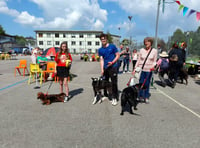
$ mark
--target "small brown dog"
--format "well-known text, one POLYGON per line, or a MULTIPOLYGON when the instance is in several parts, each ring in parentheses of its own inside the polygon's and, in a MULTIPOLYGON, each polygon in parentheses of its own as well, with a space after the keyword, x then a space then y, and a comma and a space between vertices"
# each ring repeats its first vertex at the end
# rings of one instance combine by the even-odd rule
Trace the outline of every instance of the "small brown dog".
POLYGON ((38 92, 37 95, 37 99, 40 99, 43 103, 43 105, 49 105, 54 102, 64 102, 64 101, 66 94, 65 93, 55 94, 50 94, 48 95, 47 93, 47 95, 41 92, 38 92))

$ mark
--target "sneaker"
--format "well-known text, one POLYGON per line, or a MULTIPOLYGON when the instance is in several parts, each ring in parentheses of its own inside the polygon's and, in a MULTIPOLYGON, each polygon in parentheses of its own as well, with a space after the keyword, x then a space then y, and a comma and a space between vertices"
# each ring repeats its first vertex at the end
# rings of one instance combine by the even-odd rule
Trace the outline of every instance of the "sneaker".
POLYGON ((65 104, 68 100, 69 98, 67 95, 64 100, 65 104))
POLYGON ((145 100, 146 105, 147 104, 149 104, 149 99, 147 97, 145 100))
POLYGON ((125 71, 122 72, 125 73, 125 71))
POLYGON ((115 106, 117 105, 117 100, 115 99, 112 100, 112 105, 115 106))

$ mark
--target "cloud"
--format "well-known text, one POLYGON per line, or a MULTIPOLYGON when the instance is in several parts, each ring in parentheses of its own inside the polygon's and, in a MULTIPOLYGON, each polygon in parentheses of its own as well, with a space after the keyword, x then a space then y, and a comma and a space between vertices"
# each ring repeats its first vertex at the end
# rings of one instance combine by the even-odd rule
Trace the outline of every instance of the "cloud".
POLYGON ((98 3, 98 0, 47 0, 49 1, 43 0, 30 0, 31 2, 36 4, 39 8, 43 15, 44 16, 38 17, 34 16, 34 15, 27 11, 24 11, 20 12, 16 10, 7 8, 6 0, 2 0, 0 3, 0 13, 3 13, 11 16, 14 17, 16 22, 20 23, 20 24, 33 26, 35 28, 40 28, 40 29, 44 28, 59 29, 57 28, 64 29, 68 29, 73 28, 76 26, 81 26, 78 28, 86 29, 90 30, 98 28, 100 30, 104 29, 104 24, 107 20, 107 12, 105 9, 101 9, 98 3))

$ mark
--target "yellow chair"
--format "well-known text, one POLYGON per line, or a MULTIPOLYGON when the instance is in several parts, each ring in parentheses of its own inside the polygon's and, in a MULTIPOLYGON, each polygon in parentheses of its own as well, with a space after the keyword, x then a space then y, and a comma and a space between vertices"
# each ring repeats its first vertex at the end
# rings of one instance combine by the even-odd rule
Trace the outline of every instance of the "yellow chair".
POLYGON ((40 86, 42 83, 43 75, 43 71, 39 68, 39 64, 30 64, 30 74, 28 82, 29 85, 31 81, 31 79, 33 79, 33 82, 35 78, 33 77, 37 76, 38 73, 40 76, 40 86))
POLYGON ((21 74, 20 69, 23 69, 23 76, 25 76, 25 71, 26 69, 27 73, 29 73, 27 67, 27 60, 22 59, 21 61, 20 59, 19 66, 16 66, 15 69, 15 77, 16 75, 16 69, 21 76, 21 74))
POLYGON ((47 73, 51 74, 49 73, 55 73, 56 71, 56 62, 50 61, 48 62, 47 63, 47 69, 43 71, 44 80, 45 82, 46 75, 47 73))

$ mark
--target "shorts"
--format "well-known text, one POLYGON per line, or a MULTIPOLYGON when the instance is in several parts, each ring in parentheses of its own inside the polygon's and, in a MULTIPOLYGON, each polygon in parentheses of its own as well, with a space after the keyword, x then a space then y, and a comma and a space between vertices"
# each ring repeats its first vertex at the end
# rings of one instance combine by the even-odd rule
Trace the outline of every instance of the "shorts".
POLYGON ((56 68, 57 72, 57 76, 60 77, 65 78, 69 77, 69 68, 62 66, 57 66, 56 68))

